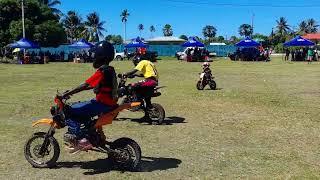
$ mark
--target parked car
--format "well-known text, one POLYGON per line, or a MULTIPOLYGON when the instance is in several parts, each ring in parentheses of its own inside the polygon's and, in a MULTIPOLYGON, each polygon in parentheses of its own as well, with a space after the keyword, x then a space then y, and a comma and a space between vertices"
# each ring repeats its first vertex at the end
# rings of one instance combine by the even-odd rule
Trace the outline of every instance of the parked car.
POLYGON ((120 60, 118 61, 123 60, 124 60, 124 59, 126 56, 124 52, 119 52, 115 51, 115 58, 114 56, 115 60, 120 60))
MULTIPOLYGON (((187 53, 189 49, 192 49, 193 52, 194 48, 195 47, 188 47, 183 50, 184 51, 178 52, 176 53, 175 56, 178 60, 185 60, 187 56, 187 53)), ((217 54, 214 52, 209 52, 209 57, 215 57, 217 54)), ((204 49, 204 47, 199 47, 199 49, 204 49)))

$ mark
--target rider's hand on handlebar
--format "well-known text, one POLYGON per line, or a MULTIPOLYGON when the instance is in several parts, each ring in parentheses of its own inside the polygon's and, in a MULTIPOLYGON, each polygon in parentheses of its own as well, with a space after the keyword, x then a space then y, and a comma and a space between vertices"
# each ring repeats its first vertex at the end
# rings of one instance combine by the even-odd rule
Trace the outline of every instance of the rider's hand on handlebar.
POLYGON ((69 91, 70 90, 68 90, 64 92, 61 97, 63 98, 61 99, 67 99, 65 100, 70 99, 70 95, 68 95, 69 91))
POLYGON ((126 76, 131 79, 135 77, 137 75, 133 74, 133 75, 126 76))

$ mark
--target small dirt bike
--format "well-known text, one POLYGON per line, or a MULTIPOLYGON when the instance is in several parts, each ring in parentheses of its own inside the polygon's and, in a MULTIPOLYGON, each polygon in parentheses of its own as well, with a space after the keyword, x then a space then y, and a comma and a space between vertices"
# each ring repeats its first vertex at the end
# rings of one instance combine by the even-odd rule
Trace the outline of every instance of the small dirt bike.
MULTIPOLYGON (((86 130, 86 136, 93 147, 91 150, 106 153, 112 164, 124 170, 136 170, 141 161, 141 150, 139 145, 133 140, 129 138, 120 138, 112 142, 107 142, 103 133, 102 128, 104 125, 111 124, 113 120, 120 111, 140 105, 139 101, 128 104, 128 103, 119 106, 114 110, 112 112, 100 115, 97 119, 93 119, 86 124, 82 124, 86 130)), ((56 105, 51 107, 51 113, 53 117, 52 119, 42 119, 37 121, 32 124, 33 127, 42 124, 46 124, 50 126, 48 132, 37 132, 29 139, 27 141, 24 148, 24 154, 27 161, 36 168, 49 168, 55 166, 60 154, 60 148, 58 143, 54 136, 56 129, 61 129, 66 126, 65 121, 66 113, 70 105, 66 103, 67 99, 63 99, 58 93, 54 100, 56 105)))
MULTIPOLYGON (((129 109, 129 110, 133 112, 140 111, 144 111, 144 112, 149 114, 150 119, 148 120, 150 124, 158 124, 158 125, 162 124, 165 118, 165 111, 163 107, 159 104, 155 103, 152 103, 152 108, 150 109, 149 110, 146 106, 146 98, 151 98, 160 96, 161 94, 158 90, 164 87, 150 87, 149 89, 145 89, 143 90, 145 91, 138 95, 133 89, 131 84, 126 85, 127 79, 128 77, 121 74, 118 74, 118 78, 120 79, 119 85, 118 87, 119 97, 123 97, 122 103, 121 104, 131 103, 136 101, 141 103, 141 105, 140 106, 129 109)), ((128 78, 133 78, 136 76, 131 76, 128 78)))
POLYGON ((208 72, 204 71, 206 72, 200 73, 200 77, 199 81, 198 81, 196 86, 198 90, 203 90, 207 84, 208 85, 209 85, 211 90, 216 90, 216 81, 215 83, 214 78, 211 73, 211 72, 212 71, 208 72))

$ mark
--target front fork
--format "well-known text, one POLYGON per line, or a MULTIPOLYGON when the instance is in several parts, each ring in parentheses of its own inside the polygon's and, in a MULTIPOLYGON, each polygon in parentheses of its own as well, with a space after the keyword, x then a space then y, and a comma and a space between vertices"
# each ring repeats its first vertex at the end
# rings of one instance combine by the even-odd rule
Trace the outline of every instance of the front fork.
POLYGON ((54 125, 51 125, 47 133, 46 132, 44 139, 45 137, 43 144, 41 146, 39 153, 40 155, 44 156, 50 143, 49 137, 52 137, 55 133, 55 129, 54 125))

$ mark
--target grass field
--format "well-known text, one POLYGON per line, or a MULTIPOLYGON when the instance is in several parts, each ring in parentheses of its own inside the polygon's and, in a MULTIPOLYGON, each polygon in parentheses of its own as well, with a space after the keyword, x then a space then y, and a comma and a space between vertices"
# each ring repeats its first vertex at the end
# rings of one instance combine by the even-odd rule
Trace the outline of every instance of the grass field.
MULTIPOLYGON (((144 157, 141 172, 122 172, 111 170, 107 163, 103 161, 104 155, 92 152, 75 155, 71 155, 63 150, 62 136, 65 130, 57 133, 56 137, 60 143, 62 152, 60 156, 58 167, 54 169, 34 169, 25 160, 23 154, 23 147, 26 139, 37 131, 45 131, 47 127, 31 128, 31 122, 36 119, 49 116, 49 108, 57 89, 64 90, 69 89, 79 84, 94 71, 90 64, 55 63, 44 65, 0 65, 0 140, 1 144, 0 159, 0 179, 166 179, 209 179, 220 178, 224 179, 245 178, 255 179, 320 178, 320 145, 319 141, 320 133, 320 117, 319 113, 320 103, 320 63, 313 64, 284 62, 276 58, 269 62, 233 62, 223 59, 218 59, 212 63, 218 87, 216 91, 205 90, 197 91, 195 87, 201 67, 200 63, 191 63, 161 60, 157 65, 160 76, 160 84, 168 87, 162 90, 163 95, 153 100, 164 105, 167 116, 167 124, 160 126, 153 126, 142 124, 128 120, 124 121, 116 121, 111 125, 104 128, 108 137, 115 138, 126 136, 135 139, 141 146, 144 157)), ((128 71, 133 65, 128 62, 114 62, 117 72, 128 71)), ((83 100, 93 97, 92 91, 73 96, 74 101, 83 100)), ((126 118, 135 118, 143 115, 134 113, 124 112, 119 117, 126 118)))

